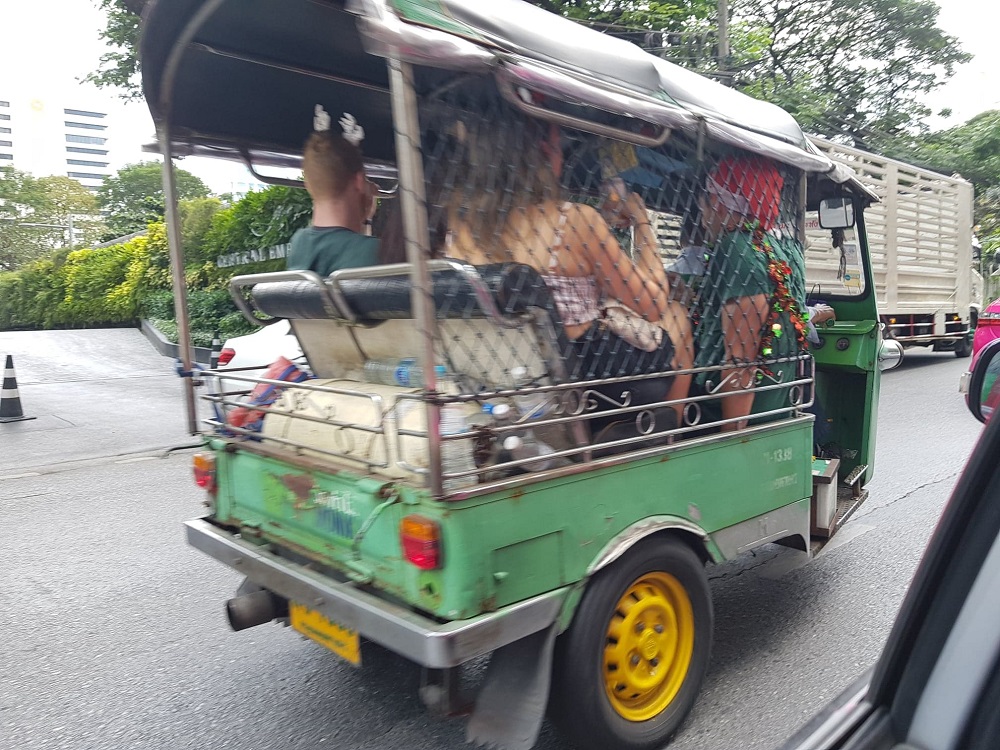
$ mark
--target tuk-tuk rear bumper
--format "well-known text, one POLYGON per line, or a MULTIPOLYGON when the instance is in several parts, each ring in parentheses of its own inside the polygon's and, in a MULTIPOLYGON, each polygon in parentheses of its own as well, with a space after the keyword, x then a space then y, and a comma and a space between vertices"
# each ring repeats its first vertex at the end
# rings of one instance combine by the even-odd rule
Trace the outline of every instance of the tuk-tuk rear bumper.
POLYGON ((267 548, 252 544, 204 519, 185 521, 188 542, 194 547, 244 575, 251 581, 291 601, 300 603, 322 613, 335 622, 417 663, 430 668, 454 667, 550 626, 559 615, 567 589, 558 589, 477 617, 442 623, 385 600, 358 588, 355 584, 338 582, 270 552, 267 548))

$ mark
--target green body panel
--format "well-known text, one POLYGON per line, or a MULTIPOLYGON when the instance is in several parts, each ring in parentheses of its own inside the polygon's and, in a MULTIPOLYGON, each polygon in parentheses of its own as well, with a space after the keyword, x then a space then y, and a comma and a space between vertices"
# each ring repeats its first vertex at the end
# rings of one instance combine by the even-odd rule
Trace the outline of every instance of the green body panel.
POLYGON ((797 422, 675 451, 453 503, 436 502, 420 491, 400 486, 398 499, 384 484, 345 473, 310 472, 246 451, 218 451, 219 489, 215 519, 262 541, 275 542, 347 576, 365 582, 414 607, 444 619, 464 619, 582 579, 606 545, 635 524, 653 516, 675 516, 711 533, 811 496, 811 423, 797 422), (438 521, 442 533, 443 567, 426 573, 403 559, 398 533, 401 519, 412 512, 438 521), (355 552, 352 538, 365 526, 366 532, 355 552))
MULTIPOLYGON (((818 413, 828 421, 833 433, 833 442, 842 450, 839 474, 843 480, 860 465, 868 466, 864 481, 870 481, 874 474, 876 422, 880 379, 880 372, 877 363, 882 340, 876 319, 855 322, 839 320, 819 328, 822 345, 811 349, 816 363, 816 397, 820 407, 818 413)), ((841 315, 840 308, 842 303, 837 303, 838 319, 841 315)))

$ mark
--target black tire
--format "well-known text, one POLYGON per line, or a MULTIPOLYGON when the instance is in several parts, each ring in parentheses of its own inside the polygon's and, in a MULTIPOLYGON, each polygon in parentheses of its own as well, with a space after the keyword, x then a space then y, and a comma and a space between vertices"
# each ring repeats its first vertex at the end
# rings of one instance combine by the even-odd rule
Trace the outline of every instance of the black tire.
POLYGON ((967 337, 964 337, 955 344, 954 353, 957 358, 966 358, 970 356, 973 347, 967 337))
MULTIPOLYGON (((702 562, 691 548, 677 539, 656 537, 640 542, 623 557, 594 576, 589 583, 571 625, 557 642, 549 713, 558 727, 577 747, 589 750, 651 750, 662 747, 675 733, 694 704, 709 663, 713 626, 713 613, 707 576, 702 562), (648 656, 647 644, 669 640, 675 645, 667 654, 687 653, 691 655, 686 671, 675 658, 666 665, 669 687, 650 690, 652 706, 639 706, 638 711, 656 710, 656 714, 644 719, 626 717, 623 712, 637 710, 625 704, 630 699, 627 675, 615 688, 605 687, 605 674, 614 675, 616 667, 609 666, 605 654, 608 644, 621 643, 609 638, 613 619, 627 633, 640 633, 641 621, 626 630, 624 626, 628 621, 619 606, 625 596, 647 581, 663 582, 685 593, 690 607, 685 609, 680 597, 676 599, 678 616, 675 637, 649 634, 634 636, 635 673, 644 668, 658 669, 659 659, 648 656), (613 705, 612 690, 620 695, 613 705), (670 700, 661 707, 657 701, 670 700)), ((654 599, 634 598, 635 604, 653 619, 658 609, 646 603, 654 599)))

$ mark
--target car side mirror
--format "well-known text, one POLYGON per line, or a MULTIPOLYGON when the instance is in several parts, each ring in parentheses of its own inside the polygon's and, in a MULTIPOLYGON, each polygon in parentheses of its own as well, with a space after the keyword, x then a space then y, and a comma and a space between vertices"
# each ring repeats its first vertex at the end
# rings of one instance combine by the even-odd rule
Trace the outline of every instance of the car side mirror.
POLYGON ((855 226, 854 202, 850 197, 836 197, 821 200, 819 208, 819 222, 822 229, 843 229, 855 226))
POLYGON ((1000 339, 991 342, 980 352, 971 375, 967 397, 967 405, 972 414, 982 422, 988 421, 996 408, 1000 407, 1000 339))

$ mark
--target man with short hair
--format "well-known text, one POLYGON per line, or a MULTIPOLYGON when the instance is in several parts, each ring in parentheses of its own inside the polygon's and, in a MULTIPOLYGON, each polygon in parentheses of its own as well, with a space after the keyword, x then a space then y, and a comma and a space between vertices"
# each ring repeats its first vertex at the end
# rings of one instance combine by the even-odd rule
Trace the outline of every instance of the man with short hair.
POLYGON ((379 240, 362 233, 363 225, 372 213, 375 195, 372 184, 365 178, 361 149, 342 134, 329 130, 321 130, 311 134, 305 144, 303 162, 305 186, 313 201, 312 225, 295 232, 287 258, 287 268, 291 270, 312 270, 323 277, 340 269, 378 264, 379 240))

